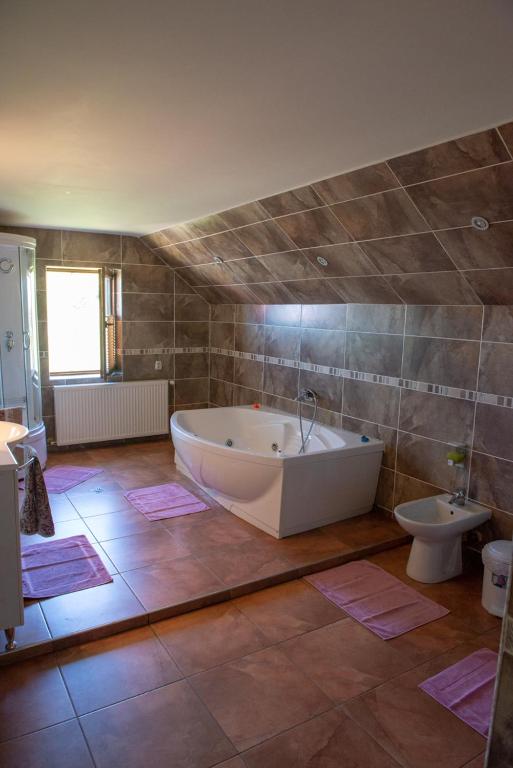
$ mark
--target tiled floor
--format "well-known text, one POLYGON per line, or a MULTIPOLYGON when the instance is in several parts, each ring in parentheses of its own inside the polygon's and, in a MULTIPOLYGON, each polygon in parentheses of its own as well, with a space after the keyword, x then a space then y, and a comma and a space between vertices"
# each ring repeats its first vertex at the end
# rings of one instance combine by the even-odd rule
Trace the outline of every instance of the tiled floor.
MULTIPOLYGON (((389 519, 374 513, 278 541, 223 509, 175 469, 170 441, 165 440, 49 454, 49 466, 65 463, 103 468, 103 472, 64 494, 50 495, 58 539, 83 533, 92 542, 113 577, 113 582, 87 590, 27 604, 25 625, 17 630, 18 649, 8 654, 0 651, 0 665, 42 651, 60 650, 67 645, 100 637, 113 632, 142 626, 156 620, 242 594, 260 587, 300 576, 321 563, 333 564, 406 541, 405 532, 389 519), (123 492, 133 488, 172 481, 179 481, 208 502, 209 511, 158 522, 150 522, 127 502, 123 492)), ((48 540, 37 536, 22 536, 24 545, 48 540)))
MULTIPOLYGON (((484 739, 419 689, 417 684, 480 647, 498 648, 500 622, 479 607, 480 572, 470 573, 438 587, 414 585, 452 609, 450 615, 389 642, 379 639, 332 604, 304 580, 295 580, 213 606, 4 668, 0 700, 0 765, 15 768, 151 768, 156 765, 177 768, 389 768, 478 768, 483 765, 484 739)), ((409 547, 403 546, 368 558, 411 584, 404 572, 409 547)))

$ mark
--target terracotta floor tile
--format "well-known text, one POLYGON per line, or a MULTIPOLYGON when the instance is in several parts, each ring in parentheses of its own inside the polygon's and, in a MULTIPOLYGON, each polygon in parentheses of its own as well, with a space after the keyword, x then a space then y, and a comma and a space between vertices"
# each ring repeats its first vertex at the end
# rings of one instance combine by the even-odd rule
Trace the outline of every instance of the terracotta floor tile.
POLYGON ((472 641, 476 635, 470 630, 468 625, 453 615, 450 614, 388 641, 387 644, 409 659, 412 666, 419 665, 437 656, 450 650, 460 644, 472 641))
POLYGON ((123 578, 137 596, 146 609, 150 611, 185 602, 219 590, 225 588, 219 579, 200 562, 191 556, 186 558, 161 562, 153 565, 125 572, 123 578))
POLYGON ((108 514, 102 514, 92 517, 87 517, 85 522, 99 542, 131 535, 147 531, 162 529, 163 526, 157 521, 149 521, 143 514, 132 508, 108 514))
POLYGON ((71 768, 94 768, 93 762, 81 730, 77 720, 69 721, 26 735, 8 742, 0 744, 0 764, 6 768, 71 768))
POLYGON ((42 601, 41 607, 53 638, 78 632, 113 622, 135 617, 144 613, 144 609, 120 575, 113 577, 113 582, 89 589, 52 598, 42 601))
POLYGON ((66 496, 73 502, 74 498, 85 493, 95 494, 97 496, 107 493, 116 492, 122 490, 121 486, 109 472, 104 471, 100 474, 94 476, 66 492, 66 496))
POLYGON ((466 572, 461 576, 443 583, 430 585, 419 584, 418 589, 424 595, 448 608, 453 616, 458 618, 474 632, 479 633, 495 628, 500 624, 500 620, 487 612, 481 605, 482 573, 477 578, 474 572, 466 572))
POLYGON ((77 712, 80 715, 174 682, 182 677, 176 665, 149 627, 143 627, 121 634, 71 648, 57 654, 56 659, 60 666, 68 690, 77 712))
POLYGON ((85 492, 78 492, 70 497, 72 503, 82 518, 96 517, 117 512, 121 510, 134 510, 124 495, 124 491, 107 491, 99 493, 90 490, 85 492))
POLYGON ((346 615, 343 611, 324 598, 318 591, 302 580, 297 580, 263 590, 237 599, 235 604, 253 623, 257 625, 271 643, 277 643, 339 620, 346 615))
POLYGON ((341 702, 357 696, 412 667, 411 662, 387 643, 350 618, 347 618, 286 642, 280 646, 283 652, 300 668, 335 702, 341 702))
POLYGON ((133 535, 102 542, 102 546, 120 572, 136 569, 162 561, 184 557, 189 555, 189 550, 173 538, 166 529, 157 524, 157 528, 152 528, 133 535))
POLYGON ((350 547, 358 547, 404 536, 405 532, 393 519, 389 513, 378 511, 371 512, 357 517, 325 526, 323 530, 343 542, 350 547))
POLYGON ((252 540, 218 547, 210 553, 202 555, 199 559, 227 585, 232 586, 275 575, 288 570, 293 567, 287 559, 277 551, 274 538, 269 537, 265 539, 252 540))
POLYGON ((65 494, 56 494, 50 493, 48 495, 54 523, 77 519, 79 516, 74 506, 65 494))
MULTIPOLYGON (((16 628, 16 640, 18 648, 49 640, 50 634, 43 615, 39 602, 35 601, 25 605, 24 614, 25 624, 16 628)), ((3 632, 0 632, 0 656, 5 654, 3 632)))
POLYGON ((461 768, 484 768, 485 766, 485 754, 483 753, 468 763, 467 763, 461 768))
POLYGON ((152 628, 171 654, 185 675, 190 675, 210 668, 251 653, 265 647, 267 644, 263 635, 230 601, 154 624, 152 628))
POLYGON ((298 534, 278 540, 274 540, 276 551, 292 565, 302 566, 307 565, 313 562, 342 554, 349 551, 349 547, 344 543, 322 529, 318 529, 298 534))
POLYGON ((0 722, 0 741, 5 741, 52 725, 73 718, 75 714, 55 660, 52 654, 35 659, 5 667, 1 671, 0 722))
POLYGON ((43 537, 38 534, 32 535, 21 534, 20 539, 22 547, 34 544, 40 544, 64 538, 80 535, 86 536, 91 543, 95 541, 95 537, 85 524, 80 518, 71 520, 55 523, 55 535, 52 537, 43 537))
POLYGON ((309 768, 345 766, 353 768, 399 768, 397 763, 362 729, 340 712, 332 710, 271 739, 263 744, 244 753, 243 757, 247 768, 286 768, 294 766, 309 768))
POLYGON ((216 768, 246 768, 246 765, 241 758, 237 756, 229 760, 217 765, 216 768))
POLYGON ((467 643, 388 682, 358 698, 343 704, 343 710, 348 714, 388 751, 400 763, 408 768, 458 768, 481 753, 485 746, 485 739, 417 687, 420 683, 475 651, 479 646, 467 643))
POLYGON ((190 678, 191 683, 230 739, 240 751, 247 749, 280 732, 327 710, 330 706, 330 700, 277 648, 269 648, 190 678))
POLYGON ((152 470, 147 467, 141 468, 134 470, 125 469, 113 470, 112 474, 115 479, 124 490, 129 490, 142 487, 158 485, 169 482, 168 475, 159 469, 152 470))
POLYGON ((98 768, 111 768, 118 766, 125 768, 148 768, 152 766, 167 766, 174 768, 208 768, 234 755, 235 750, 208 711, 184 680, 122 702, 82 717, 81 722, 95 761, 98 768))
POLYGON ((91 544, 98 554, 108 572, 111 576, 118 574, 118 570, 108 556, 99 543, 92 541, 91 544))
POLYGON ((267 535, 226 511, 211 510, 191 515, 165 520, 161 522, 172 534, 174 539, 186 546, 196 557, 206 556, 220 547, 252 541, 260 541, 267 535))

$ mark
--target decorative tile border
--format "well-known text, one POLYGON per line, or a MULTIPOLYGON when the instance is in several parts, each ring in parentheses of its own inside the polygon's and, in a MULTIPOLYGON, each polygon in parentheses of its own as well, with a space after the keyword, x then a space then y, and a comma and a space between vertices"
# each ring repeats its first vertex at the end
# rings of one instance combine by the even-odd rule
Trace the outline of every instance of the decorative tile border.
POLYGON ((361 381, 396 387, 458 399, 484 403, 513 409, 513 397, 509 397, 435 384, 401 378, 331 367, 264 355, 228 350, 222 348, 210 347, 210 353, 268 363, 341 378, 361 381))
POLYGON ((210 351, 210 347, 170 347, 168 348, 152 348, 130 349, 122 349, 118 350, 118 354, 129 356, 139 356, 161 354, 183 354, 206 353, 210 351))

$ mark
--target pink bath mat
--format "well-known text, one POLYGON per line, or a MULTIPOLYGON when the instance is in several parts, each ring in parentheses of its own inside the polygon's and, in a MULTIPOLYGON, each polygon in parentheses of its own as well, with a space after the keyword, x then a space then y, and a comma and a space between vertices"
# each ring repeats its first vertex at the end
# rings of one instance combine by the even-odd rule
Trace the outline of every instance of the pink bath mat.
POLYGON ((168 483, 161 485, 136 489, 125 493, 125 496, 131 504, 149 520, 154 521, 195 513, 209 509, 207 505, 179 484, 175 483, 168 483))
POLYGON ((483 736, 487 738, 489 730, 498 657, 496 653, 488 649, 482 649, 475 652, 420 684, 421 689, 483 736))
POLYGON ((44 543, 31 545, 21 548, 23 594, 24 598, 47 598, 78 591, 113 581, 97 553, 85 536, 81 535, 44 543))
POLYGON ((305 578, 332 602, 343 609, 346 613, 383 639, 391 639, 448 614, 447 609, 425 597, 379 567, 365 560, 352 562, 305 578))
POLYGON ((77 466, 64 465, 50 468, 43 473, 46 487, 48 493, 62 493, 82 483, 92 477, 102 472, 102 470, 97 468, 89 468, 77 466))

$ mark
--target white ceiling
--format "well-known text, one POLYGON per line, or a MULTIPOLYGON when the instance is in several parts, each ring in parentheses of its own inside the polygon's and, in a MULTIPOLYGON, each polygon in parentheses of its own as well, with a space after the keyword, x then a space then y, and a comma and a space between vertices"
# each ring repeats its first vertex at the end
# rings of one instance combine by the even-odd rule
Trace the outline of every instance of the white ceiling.
POLYGON ((5 223, 144 233, 187 220, 512 119, 513 115, 513 4, 508 0, 157 0, 18 0, 2 3, 0 45, 0 220, 5 223))

